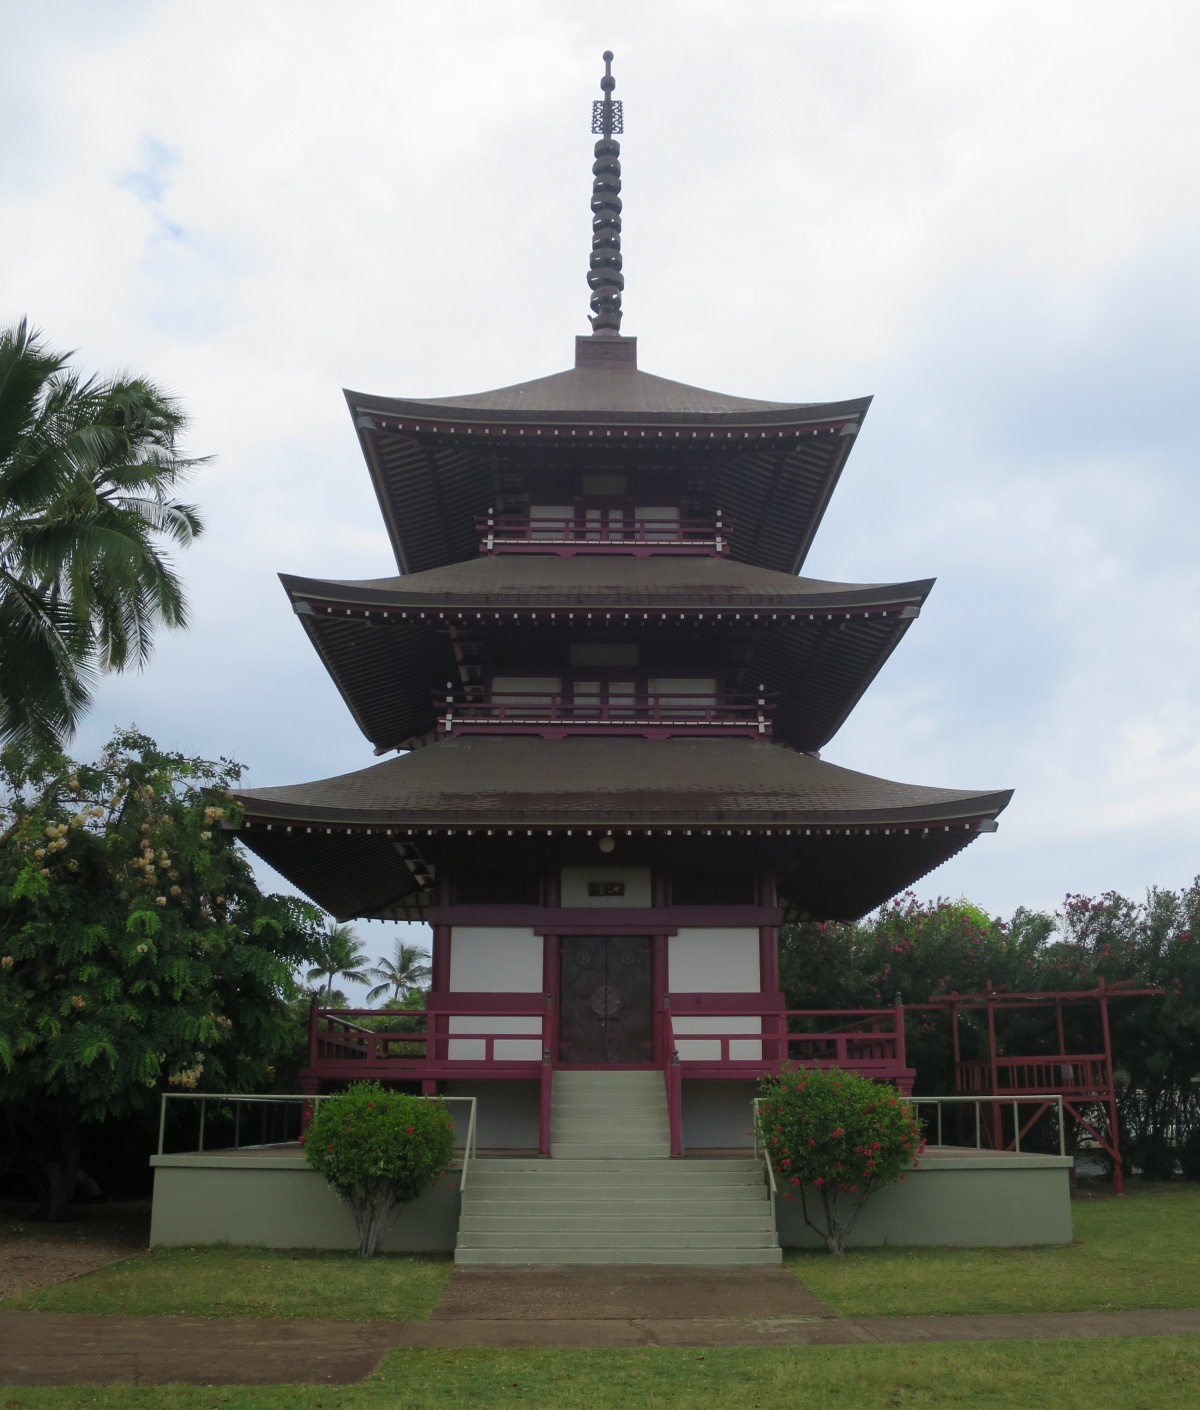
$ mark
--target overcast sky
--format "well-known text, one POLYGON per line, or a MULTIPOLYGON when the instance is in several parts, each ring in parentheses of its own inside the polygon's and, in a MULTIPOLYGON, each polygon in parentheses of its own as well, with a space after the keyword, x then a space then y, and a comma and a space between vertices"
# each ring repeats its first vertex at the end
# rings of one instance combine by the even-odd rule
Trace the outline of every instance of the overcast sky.
POLYGON ((927 609, 824 756, 843 765, 922 784, 1017 790, 999 830, 920 883, 921 896, 967 894, 994 913, 1058 904, 1065 892, 1185 885, 1200 868, 1200 560, 1197 553, 1200 311, 1200 7, 1183 1, 835 0, 452 3, 0 0, 5 77, 0 100, 0 320, 25 315, 88 369, 146 371, 182 398, 194 419, 188 449, 215 457, 193 486, 209 531, 181 563, 193 603, 193 630, 164 639, 147 672, 106 682, 76 748, 94 753, 114 726, 135 722, 170 747, 243 760, 253 786, 297 782, 364 766, 373 759, 291 613, 275 572, 369 578, 395 569, 341 389, 418 397, 480 390, 563 370, 586 323, 592 102, 609 46, 624 110, 625 323, 647 371, 722 391, 790 401, 876 395, 805 571, 850 582, 938 577, 927 609))

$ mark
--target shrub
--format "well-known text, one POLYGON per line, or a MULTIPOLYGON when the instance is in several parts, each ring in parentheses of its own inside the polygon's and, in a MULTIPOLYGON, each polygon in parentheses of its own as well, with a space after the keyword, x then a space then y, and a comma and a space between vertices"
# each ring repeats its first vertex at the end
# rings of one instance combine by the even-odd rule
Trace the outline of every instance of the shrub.
POLYGON ((377 1083, 359 1082, 319 1103, 304 1140, 307 1163, 325 1176, 335 1194, 350 1206, 358 1231, 360 1256, 369 1257, 377 1251, 398 1209, 416 1199, 433 1181, 451 1166, 453 1158, 453 1123, 443 1102, 390 1091, 377 1083))
POLYGON ((787 1200, 799 1193, 805 1223, 821 1237, 831 1253, 839 1254, 871 1194, 903 1177, 902 1171, 925 1149, 917 1121, 895 1088, 837 1069, 784 1069, 777 1079, 763 1081, 758 1110, 759 1135, 787 1200), (821 1214, 821 1225, 810 1217, 809 1197, 817 1201, 812 1212, 821 1214))

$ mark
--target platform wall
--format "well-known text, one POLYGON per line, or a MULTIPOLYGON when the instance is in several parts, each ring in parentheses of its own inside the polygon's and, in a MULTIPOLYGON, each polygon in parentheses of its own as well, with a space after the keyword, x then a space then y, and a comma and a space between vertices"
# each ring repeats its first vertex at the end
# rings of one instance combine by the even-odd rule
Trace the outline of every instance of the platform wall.
MULTIPOLYGON (((150 1240, 152 1247, 222 1244, 276 1248, 357 1249, 358 1241, 354 1221, 348 1207, 334 1196, 323 1177, 308 1167, 302 1157, 286 1160, 238 1156, 225 1159, 215 1156, 153 1156, 154 1184, 150 1240)), ((453 1250, 457 1235, 460 1198, 456 1180, 442 1183, 401 1211, 383 1245, 384 1252, 432 1252, 453 1250)))
MULTIPOLYGON (((878 1192, 869 1200, 848 1242, 851 1247, 910 1246, 1016 1247, 1071 1243, 1070 1160, 1055 1156, 944 1156, 939 1153, 908 1172, 905 1181, 878 1192)), ((777 1231, 784 1248, 824 1247, 820 1238, 805 1225, 798 1196, 777 1202, 777 1231)))
MULTIPOLYGON (((851 1238, 851 1246, 909 1246, 938 1245, 992 1247, 1069 1243, 1072 1237, 1068 1160, 1055 1157, 991 1157, 939 1157, 910 1172, 905 1182, 873 1196, 851 1238)), ((353 1249, 358 1244, 351 1214, 301 1158, 214 1154, 153 1157, 155 1183, 151 1231, 151 1246, 250 1245, 280 1248, 353 1249)), ((455 1246, 459 1209, 457 1180, 451 1189, 444 1183, 401 1212, 383 1248, 391 1252, 451 1251, 455 1246)), ((803 1223, 798 1200, 778 1201, 776 1222, 783 1247, 820 1247, 820 1241, 803 1223)))

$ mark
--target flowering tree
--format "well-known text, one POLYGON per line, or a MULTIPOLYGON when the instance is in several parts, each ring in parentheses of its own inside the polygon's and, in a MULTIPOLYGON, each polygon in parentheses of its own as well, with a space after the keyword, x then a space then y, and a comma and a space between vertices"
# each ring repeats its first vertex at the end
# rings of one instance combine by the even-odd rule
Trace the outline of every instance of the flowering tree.
POLYGON ((325 1176, 335 1194, 349 1205, 358 1231, 360 1256, 374 1256, 400 1207, 414 1200, 451 1165, 453 1157, 453 1124, 444 1103, 392 1091, 377 1083, 360 1082, 320 1102, 303 1141, 308 1164, 325 1176))
POLYGON ((41 1216, 55 1219, 70 1201, 77 1181, 81 1125, 152 1111, 164 1089, 259 1090, 270 1085, 271 1065, 294 1025, 287 1004, 299 991, 293 968, 317 956, 321 930, 318 911, 293 899, 261 895, 245 856, 221 825, 238 817, 229 792, 240 767, 167 753, 137 732, 120 732, 95 764, 80 764, 54 752, 32 760, 7 754, 0 758, 0 1157, 19 1158, 43 1193, 41 1216))
POLYGON ((764 1143, 778 1182, 784 1186, 784 1199, 799 1194, 805 1223, 823 1239, 830 1253, 840 1254, 870 1195, 904 1177, 903 1171, 925 1149, 917 1121, 894 1088, 839 1069, 785 1069, 778 1078, 763 1082, 758 1110, 759 1139, 764 1143))

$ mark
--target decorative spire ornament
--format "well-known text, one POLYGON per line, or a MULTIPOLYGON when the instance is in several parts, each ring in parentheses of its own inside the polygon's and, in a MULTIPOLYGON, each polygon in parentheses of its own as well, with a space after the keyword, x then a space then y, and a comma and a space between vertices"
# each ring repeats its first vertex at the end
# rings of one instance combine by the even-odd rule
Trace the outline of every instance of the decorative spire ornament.
POLYGON ((613 134, 623 134, 623 105, 611 97, 616 84, 611 72, 612 51, 604 51, 605 74, 601 81, 604 98, 593 102, 592 132, 600 137, 594 148, 592 209, 593 221, 593 238, 588 281, 592 294, 590 302, 593 334, 619 335, 622 314, 621 305, 623 286, 621 242, 621 183, 620 146, 613 134))

